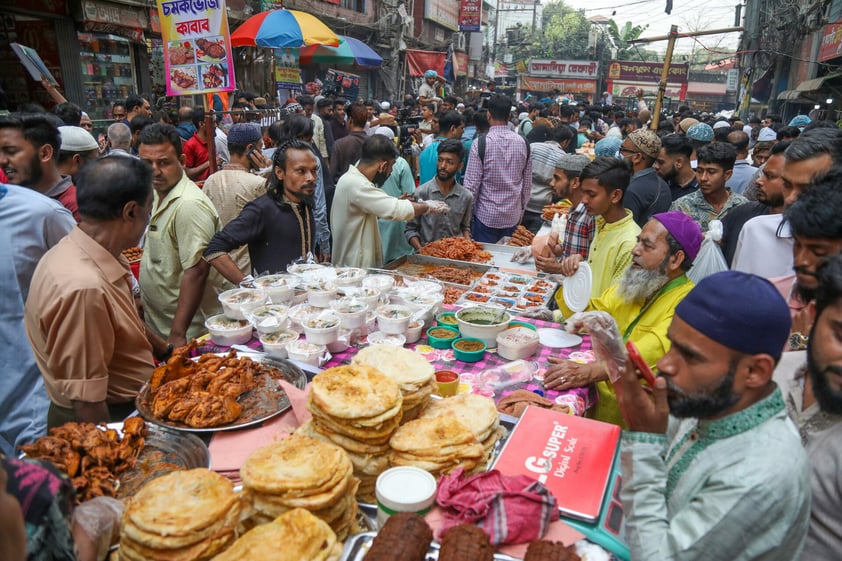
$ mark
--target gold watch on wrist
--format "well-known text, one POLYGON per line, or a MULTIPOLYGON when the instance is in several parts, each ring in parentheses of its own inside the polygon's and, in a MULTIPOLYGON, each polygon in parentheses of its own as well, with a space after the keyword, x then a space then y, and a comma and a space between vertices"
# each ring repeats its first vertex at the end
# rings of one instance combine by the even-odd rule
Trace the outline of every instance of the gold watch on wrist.
POLYGON ((795 332, 791 334, 789 340, 789 344, 790 350, 806 350, 809 338, 809 337, 804 335, 799 332, 795 332))

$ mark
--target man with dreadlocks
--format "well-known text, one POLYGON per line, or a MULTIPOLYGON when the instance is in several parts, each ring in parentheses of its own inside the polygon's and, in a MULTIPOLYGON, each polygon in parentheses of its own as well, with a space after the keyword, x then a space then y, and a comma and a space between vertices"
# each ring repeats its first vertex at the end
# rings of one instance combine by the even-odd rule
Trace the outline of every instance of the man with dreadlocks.
POLYGON ((226 226, 212 238, 204 253, 204 258, 228 280, 236 285, 251 280, 251 275, 244 275, 228 253, 247 244, 253 272, 257 274, 282 272, 289 263, 313 251, 315 224, 312 208, 318 170, 318 163, 309 145, 301 140, 292 139, 280 144, 273 156, 273 170, 267 182, 267 193, 246 205, 240 215, 226 226))

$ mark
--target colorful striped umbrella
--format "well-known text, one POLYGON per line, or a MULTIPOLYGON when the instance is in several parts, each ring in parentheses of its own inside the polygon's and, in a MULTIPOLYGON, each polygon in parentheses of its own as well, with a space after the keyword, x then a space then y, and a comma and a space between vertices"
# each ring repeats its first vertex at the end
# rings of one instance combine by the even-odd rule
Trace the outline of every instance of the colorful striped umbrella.
POLYGON ((257 14, 245 21, 235 32, 231 33, 231 41, 233 46, 258 46, 270 48, 297 48, 306 45, 316 45, 323 44, 335 46, 339 44, 339 37, 322 22, 317 18, 307 13, 294 10, 278 9, 257 14))
POLYGON ((355 65, 362 67, 379 68, 382 64, 382 57, 361 41, 352 37, 339 35, 339 45, 335 47, 324 45, 310 45, 300 49, 300 64, 320 64, 355 65))

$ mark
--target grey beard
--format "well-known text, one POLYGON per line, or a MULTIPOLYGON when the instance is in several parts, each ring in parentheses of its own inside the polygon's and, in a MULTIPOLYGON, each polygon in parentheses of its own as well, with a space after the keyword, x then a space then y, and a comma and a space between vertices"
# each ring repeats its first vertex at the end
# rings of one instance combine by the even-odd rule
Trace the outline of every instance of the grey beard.
POLYGON ((633 303, 647 300, 657 293, 661 288, 669 282, 669 278, 665 271, 660 268, 656 270, 648 270, 640 268, 629 267, 625 272, 621 278, 618 287, 618 294, 628 303, 633 303))

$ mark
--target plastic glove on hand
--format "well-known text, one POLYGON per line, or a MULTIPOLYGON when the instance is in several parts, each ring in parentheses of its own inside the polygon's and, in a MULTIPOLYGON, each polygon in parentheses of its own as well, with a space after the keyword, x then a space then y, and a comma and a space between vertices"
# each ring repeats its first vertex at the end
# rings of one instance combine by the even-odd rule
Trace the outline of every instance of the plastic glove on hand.
POLYGON ((444 201, 425 201, 426 206, 427 204, 428 209, 427 214, 438 214, 445 213, 449 212, 450 208, 444 201))

